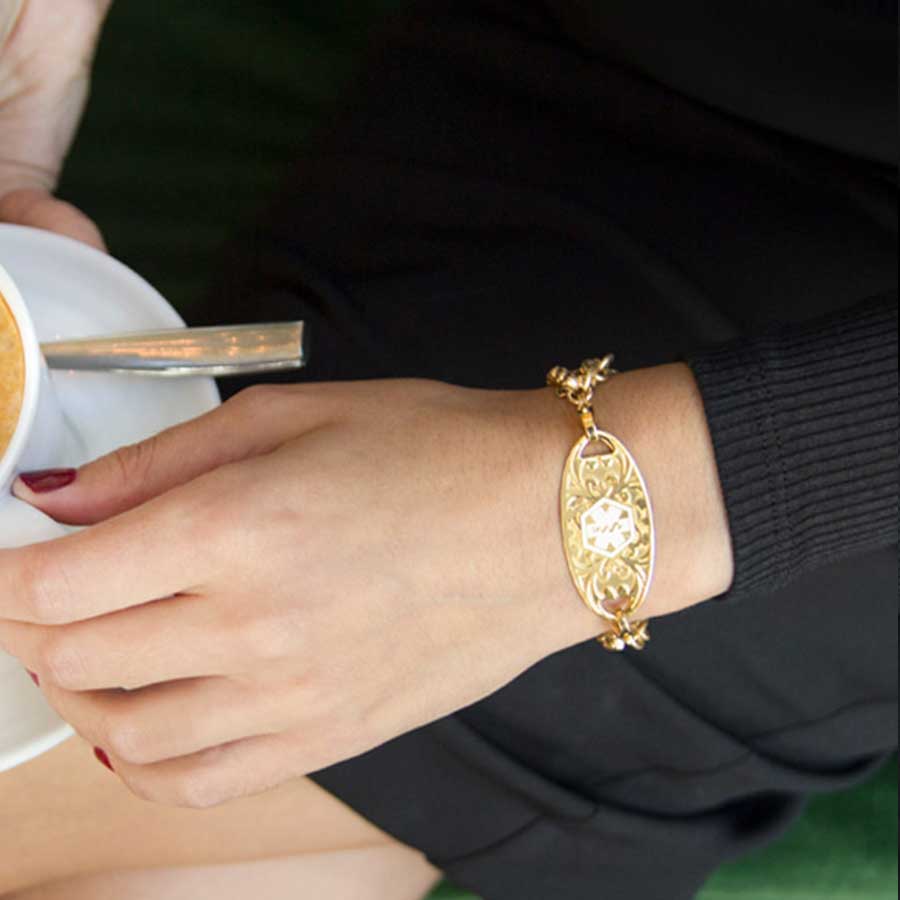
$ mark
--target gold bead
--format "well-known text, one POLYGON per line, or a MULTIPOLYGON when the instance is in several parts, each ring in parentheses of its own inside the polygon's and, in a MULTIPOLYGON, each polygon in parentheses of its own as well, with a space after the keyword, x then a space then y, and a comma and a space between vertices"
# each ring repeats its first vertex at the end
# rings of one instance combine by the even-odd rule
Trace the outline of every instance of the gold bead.
POLYGON ((609 631, 600 636, 598 640, 605 649, 612 652, 623 652, 626 647, 625 640, 613 631, 609 631))

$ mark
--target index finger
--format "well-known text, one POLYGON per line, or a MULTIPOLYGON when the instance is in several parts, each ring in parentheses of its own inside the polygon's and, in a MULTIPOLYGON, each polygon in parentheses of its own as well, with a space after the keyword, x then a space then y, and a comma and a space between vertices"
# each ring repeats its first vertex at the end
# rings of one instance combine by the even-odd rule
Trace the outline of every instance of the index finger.
POLYGON ((0 618, 43 625, 62 625, 111 613, 186 591, 200 585, 212 573, 211 542, 206 537, 196 482, 172 491, 130 511, 84 531, 52 541, 12 550, 0 550, 0 618))

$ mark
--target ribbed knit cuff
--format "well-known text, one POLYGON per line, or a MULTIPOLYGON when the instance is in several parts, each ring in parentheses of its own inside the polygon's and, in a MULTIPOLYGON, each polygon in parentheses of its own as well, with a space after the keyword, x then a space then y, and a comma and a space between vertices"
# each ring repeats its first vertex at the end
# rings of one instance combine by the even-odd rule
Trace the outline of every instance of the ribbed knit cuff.
POLYGON ((898 482, 898 394, 897 293, 876 296, 830 316, 795 325, 781 326, 688 356, 704 401, 727 510, 735 556, 735 576, 731 588, 719 599, 732 600, 784 587, 805 570, 897 542, 898 482))

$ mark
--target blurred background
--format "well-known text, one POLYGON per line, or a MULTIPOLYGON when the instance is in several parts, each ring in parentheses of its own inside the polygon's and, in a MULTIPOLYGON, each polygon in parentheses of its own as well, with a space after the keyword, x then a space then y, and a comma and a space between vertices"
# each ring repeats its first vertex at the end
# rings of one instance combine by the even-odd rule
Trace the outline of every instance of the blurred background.
MULTIPOLYGON (((366 44, 387 18, 405 5, 407 0, 177 0, 117 0, 100 48, 92 100, 84 126, 66 172, 61 193, 98 220, 113 253, 153 283, 190 322, 193 306, 208 290, 223 243, 265 203, 302 144, 310 139, 361 70, 366 44)), ((784 841, 766 851, 721 869, 702 893, 702 900, 890 900, 897 898, 897 765, 894 761, 871 784, 848 793, 815 799, 802 819, 784 841)), ((433 900, 476 900, 447 883, 438 889, 433 900)))

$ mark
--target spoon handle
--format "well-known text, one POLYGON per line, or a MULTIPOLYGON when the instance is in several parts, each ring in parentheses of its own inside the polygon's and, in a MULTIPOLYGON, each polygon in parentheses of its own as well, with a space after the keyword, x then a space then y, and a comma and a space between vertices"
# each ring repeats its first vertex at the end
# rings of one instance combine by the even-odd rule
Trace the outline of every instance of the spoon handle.
POLYGON ((245 375, 302 368, 306 363, 304 322, 296 322, 166 330, 70 340, 42 344, 42 352, 50 369, 123 373, 162 377, 245 375))

